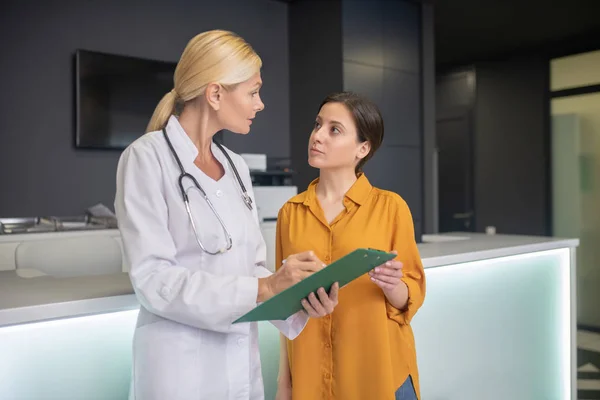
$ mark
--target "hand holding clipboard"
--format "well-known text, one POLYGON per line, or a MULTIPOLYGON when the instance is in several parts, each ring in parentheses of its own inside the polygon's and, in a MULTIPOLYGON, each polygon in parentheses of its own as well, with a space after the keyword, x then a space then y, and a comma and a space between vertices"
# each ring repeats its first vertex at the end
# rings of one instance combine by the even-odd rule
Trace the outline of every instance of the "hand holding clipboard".
POLYGON ((261 304, 238 319, 234 323, 257 321, 284 320, 295 313, 303 309, 302 300, 307 298, 310 294, 315 292, 320 288, 324 288, 327 293, 336 281, 340 288, 368 272, 374 268, 396 257, 396 253, 390 253, 377 250, 360 248, 350 253, 319 271, 311 275, 261 304))

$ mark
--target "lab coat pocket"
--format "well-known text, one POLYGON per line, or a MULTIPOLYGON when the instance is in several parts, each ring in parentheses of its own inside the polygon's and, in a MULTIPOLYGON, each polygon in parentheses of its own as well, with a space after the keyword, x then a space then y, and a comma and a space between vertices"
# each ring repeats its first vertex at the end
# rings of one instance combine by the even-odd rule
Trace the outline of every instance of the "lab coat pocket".
POLYGON ((139 398, 155 399, 186 398, 200 390, 198 378, 207 372, 198 366, 198 349, 200 345, 198 330, 166 319, 162 319, 137 328, 134 343, 134 363, 135 391, 139 398))

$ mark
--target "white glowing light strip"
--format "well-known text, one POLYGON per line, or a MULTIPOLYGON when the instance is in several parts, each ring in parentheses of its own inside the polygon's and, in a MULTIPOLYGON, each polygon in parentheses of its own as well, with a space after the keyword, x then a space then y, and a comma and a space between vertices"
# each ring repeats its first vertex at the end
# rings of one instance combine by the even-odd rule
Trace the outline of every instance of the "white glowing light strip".
POLYGON ((9 334, 17 332, 24 332, 41 329, 50 328, 62 327, 70 325, 83 325, 92 320, 96 321, 117 322, 124 320, 129 320, 133 318, 137 318, 138 309, 121 311, 77 317, 65 318, 47 321, 38 322, 18 325, 14 325, 0 328, 0 337, 5 334, 9 334))
POLYGON ((93 299, 77 300, 65 302, 53 303, 14 308, 0 310, 0 329, 5 326, 9 326, 19 324, 34 323, 51 320, 88 316, 100 314, 105 314, 139 308, 139 304, 135 295, 122 295, 93 299))
POLYGON ((462 263, 432 267, 425 269, 426 274, 441 273, 451 270, 456 273, 456 269, 463 270, 475 268, 479 268, 500 262, 520 261, 535 258, 550 256, 560 258, 559 269, 560 267, 560 300, 561 330, 560 335, 561 355, 561 373, 563 381, 563 399, 571 399, 571 392, 572 378, 571 374, 572 364, 571 354, 572 350, 571 345, 571 285, 570 278, 571 274, 570 261, 570 248, 556 249, 487 259, 462 263))

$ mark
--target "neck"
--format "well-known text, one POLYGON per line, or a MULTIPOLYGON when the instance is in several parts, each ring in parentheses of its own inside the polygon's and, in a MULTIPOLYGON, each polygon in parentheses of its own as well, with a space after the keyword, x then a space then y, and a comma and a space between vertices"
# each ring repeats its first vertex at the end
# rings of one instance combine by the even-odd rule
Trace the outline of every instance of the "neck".
POLYGON ((321 170, 320 172, 319 181, 316 190, 318 196, 328 201, 332 201, 333 202, 341 200, 356 181, 357 177, 353 168, 352 169, 336 170, 321 170))
POLYGON ((179 123, 198 150, 197 160, 201 162, 212 159, 211 145, 213 137, 218 130, 211 123, 208 112, 203 112, 194 106, 187 106, 187 104, 179 117, 179 123))

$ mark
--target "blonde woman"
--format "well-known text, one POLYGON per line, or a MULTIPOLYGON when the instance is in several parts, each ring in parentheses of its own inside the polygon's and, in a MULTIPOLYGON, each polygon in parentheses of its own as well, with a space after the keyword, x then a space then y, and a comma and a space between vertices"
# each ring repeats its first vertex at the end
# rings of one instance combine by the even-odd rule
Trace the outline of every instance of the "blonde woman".
MULTIPOLYGON (((118 164, 115 206, 132 284, 141 305, 133 342, 133 397, 138 400, 193 399, 263 399, 263 389, 256 323, 232 324, 236 319, 264 301, 321 268, 323 264, 311 251, 291 255, 277 273, 272 274, 265 268, 266 248, 260 231, 248 167, 240 156, 213 141, 214 134, 223 129, 247 135, 254 118, 264 107, 259 94, 261 83, 261 60, 248 43, 234 33, 216 30, 199 34, 188 43, 175 70, 173 90, 166 94, 156 108, 146 133, 124 151, 118 164)), ((312 304, 286 320, 272 323, 288 338, 294 339, 305 326, 309 316, 318 317, 331 313, 337 301, 337 291, 332 290, 330 294, 312 298, 312 304)))

